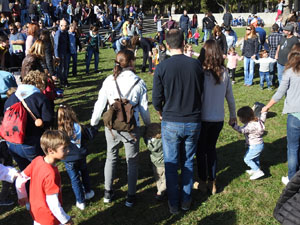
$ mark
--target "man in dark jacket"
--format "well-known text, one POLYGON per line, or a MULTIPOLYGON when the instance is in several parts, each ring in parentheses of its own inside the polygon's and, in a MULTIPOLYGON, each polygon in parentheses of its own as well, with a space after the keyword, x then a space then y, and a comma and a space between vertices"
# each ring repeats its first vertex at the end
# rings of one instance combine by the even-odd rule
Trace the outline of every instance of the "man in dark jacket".
POLYGON ((187 10, 184 10, 183 15, 181 15, 179 22, 179 27, 185 35, 185 42, 187 42, 188 31, 190 28, 190 20, 188 15, 187 14, 187 10))
POLYGON ((172 56, 160 63, 156 66, 153 84, 153 91, 152 96, 153 106, 158 112, 162 121, 162 141, 163 145, 167 191, 170 213, 175 214, 179 213, 179 205, 181 205, 181 209, 186 211, 190 209, 192 199, 191 192, 193 185, 193 159, 196 152, 201 125, 201 100, 203 81, 203 72, 201 66, 200 61, 184 55, 183 50, 184 37, 182 31, 175 29, 171 29, 166 35, 166 42, 172 56), (181 166, 181 176, 182 184, 179 189, 178 176, 178 166, 181 166))
POLYGON ((45 20, 44 18, 44 24, 47 28, 47 26, 51 26, 50 19, 50 6, 48 0, 45 0, 45 1, 41 3, 41 6, 45 20))
POLYGON ((63 20, 60 21, 60 27, 56 32, 54 38, 54 52, 55 56, 59 61, 60 62, 58 70, 58 76, 62 85, 66 86, 64 87, 69 87, 70 85, 68 82, 67 78, 68 68, 68 59, 70 52, 70 44, 68 32, 67 21, 63 19, 63 20))
POLYGON ((227 27, 231 26, 231 23, 233 19, 232 14, 231 15, 230 11, 226 11, 226 12, 223 16, 223 22, 225 27, 227 27))

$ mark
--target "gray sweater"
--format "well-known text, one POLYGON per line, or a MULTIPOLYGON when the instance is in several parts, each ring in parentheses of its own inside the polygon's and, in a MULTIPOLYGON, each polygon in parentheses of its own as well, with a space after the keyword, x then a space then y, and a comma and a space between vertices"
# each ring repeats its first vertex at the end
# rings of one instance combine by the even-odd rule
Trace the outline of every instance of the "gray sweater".
POLYGON ((216 84, 215 80, 210 72, 206 70, 204 72, 204 90, 203 94, 202 115, 202 121, 211 122, 219 122, 224 121, 224 114, 225 116, 224 107, 224 99, 226 98, 229 108, 230 118, 236 118, 235 106, 235 102, 232 90, 232 86, 227 72, 225 68, 224 69, 223 77, 220 84, 216 84))
POLYGON ((286 94, 286 98, 284 104, 283 112, 284 114, 289 113, 293 113, 300 112, 300 75, 299 73, 297 74, 290 68, 283 73, 282 80, 279 87, 277 91, 272 98, 275 102, 277 102, 286 94))

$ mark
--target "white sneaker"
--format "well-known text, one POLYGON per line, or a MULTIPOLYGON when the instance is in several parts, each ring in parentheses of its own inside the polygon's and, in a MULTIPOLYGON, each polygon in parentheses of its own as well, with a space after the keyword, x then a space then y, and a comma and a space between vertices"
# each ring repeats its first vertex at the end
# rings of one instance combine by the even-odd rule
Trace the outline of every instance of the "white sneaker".
POLYGON ((254 174, 256 172, 253 170, 246 170, 246 173, 250 175, 250 176, 254 174))
POLYGON ((283 184, 287 185, 289 181, 289 180, 288 176, 284 177, 284 175, 281 180, 283 184))
POLYGON ((260 170, 254 171, 254 172, 252 176, 251 175, 250 180, 255 180, 263 176, 264 176, 264 172, 259 169, 260 170))
POLYGON ((85 193, 85 199, 88 200, 94 197, 95 194, 93 190, 89 190, 91 191, 87 193, 85 193))
POLYGON ((80 209, 80 210, 84 210, 85 208, 85 203, 82 203, 76 202, 76 207, 80 209))

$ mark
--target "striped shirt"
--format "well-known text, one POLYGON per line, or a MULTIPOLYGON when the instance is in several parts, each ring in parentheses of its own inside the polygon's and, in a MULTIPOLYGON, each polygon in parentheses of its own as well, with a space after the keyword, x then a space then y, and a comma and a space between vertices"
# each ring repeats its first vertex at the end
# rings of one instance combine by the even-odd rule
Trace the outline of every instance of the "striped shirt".
POLYGON ((276 32, 272 33, 271 33, 268 38, 269 52, 269 57, 271 58, 275 58, 276 51, 282 37, 282 35, 280 33, 276 32))

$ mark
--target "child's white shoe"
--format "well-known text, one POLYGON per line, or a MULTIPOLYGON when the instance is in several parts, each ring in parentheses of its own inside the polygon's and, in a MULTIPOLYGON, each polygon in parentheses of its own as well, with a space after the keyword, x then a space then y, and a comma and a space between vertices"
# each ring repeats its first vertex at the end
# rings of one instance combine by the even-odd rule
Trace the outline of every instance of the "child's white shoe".
POLYGON ((283 176, 281 180, 283 184, 287 185, 289 181, 289 179, 290 178, 286 177, 283 176))
POLYGON ((250 180, 255 180, 263 176, 264 176, 264 172, 259 169, 260 170, 254 171, 254 172, 252 176, 251 175, 250 180))
POLYGON ((256 172, 253 170, 246 170, 246 173, 250 175, 250 176, 254 174, 256 172))
POLYGON ((82 203, 76 202, 76 207, 80 209, 80 210, 84 210, 85 208, 85 203, 82 203))
POLYGON ((91 191, 87 193, 85 193, 85 199, 88 200, 94 197, 95 194, 93 190, 89 190, 91 191))

